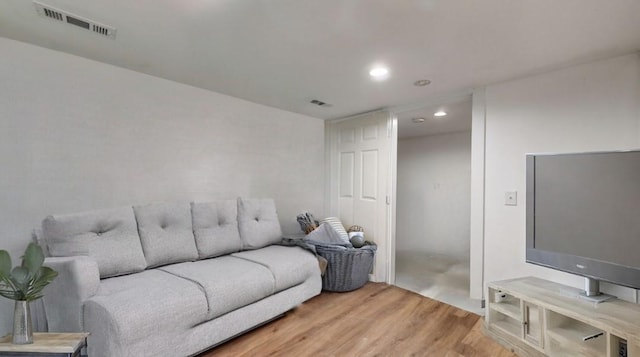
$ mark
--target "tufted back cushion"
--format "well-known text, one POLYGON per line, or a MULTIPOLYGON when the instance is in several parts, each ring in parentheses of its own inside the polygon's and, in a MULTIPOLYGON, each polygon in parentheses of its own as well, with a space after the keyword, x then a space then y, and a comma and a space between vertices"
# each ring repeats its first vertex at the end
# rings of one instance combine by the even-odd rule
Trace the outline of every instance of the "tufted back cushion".
POLYGON ((245 250, 252 249, 257 249, 272 244, 281 242, 282 238, 282 233, 277 214, 274 199, 244 199, 238 198, 238 225, 241 239, 245 250))
POLYGON ((42 223, 42 235, 49 249, 49 254, 54 257, 85 255, 92 257, 96 260, 101 278, 143 271, 147 265, 141 245, 134 213, 131 207, 124 208, 110 209, 73 214, 48 216, 42 223))
POLYGON ((144 254, 149 267, 157 266, 180 262, 197 260, 198 256, 192 228, 191 208, 189 203, 161 203, 134 207, 135 216, 138 223, 138 230, 144 254))
POLYGON ((192 203, 191 206, 193 222, 193 228, 198 254, 200 259, 209 258, 240 251, 242 245, 238 229, 237 212, 237 202, 234 200, 227 200, 208 203, 192 203))

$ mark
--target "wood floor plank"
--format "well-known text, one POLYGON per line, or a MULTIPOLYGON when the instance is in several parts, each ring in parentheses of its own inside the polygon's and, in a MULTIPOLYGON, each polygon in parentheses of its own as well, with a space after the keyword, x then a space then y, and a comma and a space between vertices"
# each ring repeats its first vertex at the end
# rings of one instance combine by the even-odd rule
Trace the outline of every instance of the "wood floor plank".
POLYGON ((397 287, 379 283, 367 283, 363 288, 347 293, 336 293, 326 292, 306 302, 279 319, 202 354, 197 357, 232 356, 367 356, 472 356, 511 357, 516 356, 483 334, 481 330, 482 318, 474 314, 397 287))

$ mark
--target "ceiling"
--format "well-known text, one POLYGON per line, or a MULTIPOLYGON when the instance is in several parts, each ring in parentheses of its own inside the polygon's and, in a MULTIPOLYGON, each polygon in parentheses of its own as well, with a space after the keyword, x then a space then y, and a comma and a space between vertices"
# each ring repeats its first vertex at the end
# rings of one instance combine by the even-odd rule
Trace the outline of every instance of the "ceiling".
POLYGON ((431 105, 418 109, 402 112, 397 114, 398 124, 398 138, 402 139, 432 135, 441 134, 471 130, 472 110, 472 103, 471 98, 467 98, 446 104, 438 105, 431 105), (447 112, 447 116, 437 117, 433 114, 439 111, 447 112), (415 118, 423 118, 425 122, 419 123, 415 123, 411 120, 415 118))
POLYGON ((424 0, 390 1, 386 0, 312 1, 288 0, 113 0, 107 1, 39 0, 46 4, 116 28, 116 39, 108 39, 73 26, 38 16, 31 0, 1 0, 0 5, 0 36, 34 44, 283 109, 325 119, 337 118, 381 108, 418 103, 425 99, 577 63, 634 52, 640 50, 640 0, 424 0), (369 79, 368 70, 379 62, 390 68, 389 80, 377 82, 369 79), (417 79, 430 79, 432 84, 423 88, 411 85, 417 79), (322 108, 309 103, 313 98, 331 104, 322 108))

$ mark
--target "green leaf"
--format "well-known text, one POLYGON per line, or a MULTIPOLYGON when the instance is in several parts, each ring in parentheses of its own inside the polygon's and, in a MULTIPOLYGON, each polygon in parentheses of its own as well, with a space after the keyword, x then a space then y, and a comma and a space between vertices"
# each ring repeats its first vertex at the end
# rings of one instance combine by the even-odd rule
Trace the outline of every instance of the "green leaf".
POLYGON ((11 258, 9 254, 6 250, 0 250, 0 275, 8 277, 10 274, 11 269, 12 265, 11 258))
POLYGON ((42 290, 53 280, 54 280, 58 273, 52 269, 47 267, 42 267, 36 278, 34 278, 28 289, 25 294, 25 300, 36 300, 40 298, 42 290))
POLYGON ((12 290, 0 290, 0 296, 13 300, 20 300, 20 294, 12 290))
POLYGON ((28 283, 30 279, 30 274, 28 269, 23 267, 15 267, 11 272, 11 276, 14 283, 20 287, 25 287, 28 283))
POLYGON ((58 273, 54 270, 48 267, 41 267, 40 272, 39 281, 46 281, 47 284, 54 280, 58 275, 58 273))
POLYGON ((10 276, 0 276, 0 289, 6 290, 10 290, 14 291, 16 290, 15 285, 12 280, 10 276))
POLYGON ((30 243, 27 248, 23 257, 22 266, 28 269, 31 275, 35 275, 41 268, 44 261, 44 255, 40 246, 35 243, 30 243))

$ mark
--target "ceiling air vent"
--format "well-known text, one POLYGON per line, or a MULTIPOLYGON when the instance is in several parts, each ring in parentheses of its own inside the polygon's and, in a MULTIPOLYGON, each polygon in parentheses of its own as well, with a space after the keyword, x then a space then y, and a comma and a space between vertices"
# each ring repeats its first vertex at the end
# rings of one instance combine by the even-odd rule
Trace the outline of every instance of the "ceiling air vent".
POLYGON ((44 8, 43 7, 44 15, 45 16, 56 20, 63 21, 64 21, 62 13, 50 9, 44 8))
POLYGON ((332 105, 322 101, 316 100, 318 99, 314 99, 309 102, 312 104, 314 104, 318 106, 327 107, 331 107, 332 105))
POLYGON ((34 0, 34 3, 36 10, 40 16, 67 23, 108 38, 115 39, 116 29, 113 27, 101 24, 95 21, 87 19, 83 17, 41 3, 34 0))

